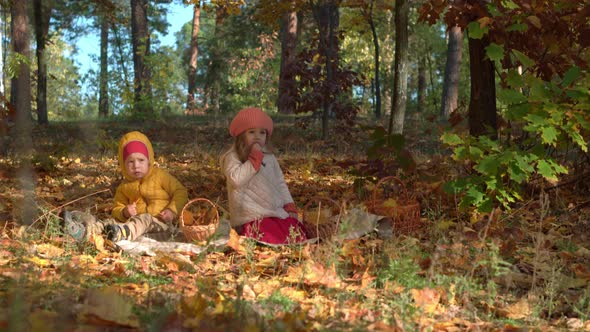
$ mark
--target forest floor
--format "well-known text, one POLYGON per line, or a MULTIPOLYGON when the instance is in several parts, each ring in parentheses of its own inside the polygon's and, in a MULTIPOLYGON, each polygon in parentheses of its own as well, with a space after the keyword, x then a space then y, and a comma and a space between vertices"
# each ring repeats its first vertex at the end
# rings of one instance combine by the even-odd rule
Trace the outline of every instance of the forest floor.
POLYGON ((395 159, 383 163, 367 161, 366 152, 371 144, 371 131, 364 126, 331 128, 329 140, 322 140, 316 123, 305 128, 291 119, 277 120, 272 142, 292 194, 300 209, 317 195, 339 202, 345 209, 364 208, 372 201, 377 179, 393 174, 404 181, 409 195, 420 203, 422 229, 409 235, 380 236, 375 231, 353 240, 334 239, 302 246, 268 247, 241 240, 222 248, 197 254, 180 252, 135 256, 106 247, 99 241, 78 243, 61 231, 59 213, 63 209, 88 211, 100 217, 107 217, 115 187, 119 179, 116 156, 117 141, 127 130, 142 130, 152 141, 159 166, 171 172, 188 188, 190 198, 203 197, 218 203, 221 211, 228 207, 225 186, 218 164, 219 155, 232 144, 227 131, 228 119, 216 120, 205 116, 142 122, 68 122, 33 129, 35 153, 31 170, 19 168, 13 154, 0 158, 0 330, 17 331, 124 331, 128 330, 157 331, 336 331, 340 330, 375 331, 550 331, 569 330, 590 331, 590 205, 587 179, 526 196, 509 211, 495 210, 490 214, 458 211, 456 198, 442 192, 443 182, 466 171, 464 166, 455 164, 438 144, 435 126, 422 119, 408 125, 407 146, 415 162, 404 168, 395 159), (32 214, 34 223, 21 226, 19 216, 32 214), (22 188, 34 188, 35 200, 28 200, 22 188))

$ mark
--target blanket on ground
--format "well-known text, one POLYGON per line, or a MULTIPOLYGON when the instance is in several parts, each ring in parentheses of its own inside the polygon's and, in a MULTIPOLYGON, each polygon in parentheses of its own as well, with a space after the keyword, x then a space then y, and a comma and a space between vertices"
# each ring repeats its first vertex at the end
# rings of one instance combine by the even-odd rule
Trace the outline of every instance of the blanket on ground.
MULTIPOLYGON (((222 219, 219 224, 215 232, 207 243, 202 244, 168 241, 164 242, 155 240, 144 235, 133 241, 123 240, 116 243, 122 250, 130 254, 155 256, 159 252, 173 252, 199 254, 207 250, 223 250, 230 237, 230 233, 231 227, 227 219, 222 219)), ((342 215, 340 225, 340 231, 336 237, 337 239, 346 240, 358 238, 368 233, 375 231, 382 237, 387 238, 392 236, 392 232, 391 225, 387 222, 382 222, 384 217, 368 213, 365 209, 353 208, 342 215)), ((308 243, 317 242, 318 238, 307 240, 308 243)), ((262 244, 272 246, 284 246, 271 244, 260 242, 262 244)))

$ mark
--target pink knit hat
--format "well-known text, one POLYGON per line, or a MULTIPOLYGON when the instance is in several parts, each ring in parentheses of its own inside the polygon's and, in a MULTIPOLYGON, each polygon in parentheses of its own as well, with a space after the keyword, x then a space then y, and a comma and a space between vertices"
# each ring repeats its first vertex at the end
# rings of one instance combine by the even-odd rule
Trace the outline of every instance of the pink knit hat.
POLYGON ((271 136, 273 129, 273 122, 271 118, 263 111, 259 108, 246 108, 239 111, 232 121, 229 128, 230 135, 233 137, 237 137, 238 136, 245 131, 252 128, 263 128, 267 130, 268 136, 271 136))
POLYGON ((126 144, 123 150, 123 160, 126 160, 129 155, 133 153, 141 153, 149 159, 149 154, 148 150, 146 146, 143 142, 137 141, 130 141, 130 142, 126 144))

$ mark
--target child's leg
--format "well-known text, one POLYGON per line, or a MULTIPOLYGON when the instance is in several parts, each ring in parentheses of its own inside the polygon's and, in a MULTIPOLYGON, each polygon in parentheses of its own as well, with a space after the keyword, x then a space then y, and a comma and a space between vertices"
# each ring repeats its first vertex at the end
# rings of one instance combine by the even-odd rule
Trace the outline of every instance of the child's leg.
POLYGON ((132 216, 128 221, 123 224, 113 225, 117 227, 109 226, 107 230, 108 238, 113 241, 118 241, 124 239, 133 241, 146 233, 162 233, 160 232, 169 233, 171 227, 148 213, 132 216))

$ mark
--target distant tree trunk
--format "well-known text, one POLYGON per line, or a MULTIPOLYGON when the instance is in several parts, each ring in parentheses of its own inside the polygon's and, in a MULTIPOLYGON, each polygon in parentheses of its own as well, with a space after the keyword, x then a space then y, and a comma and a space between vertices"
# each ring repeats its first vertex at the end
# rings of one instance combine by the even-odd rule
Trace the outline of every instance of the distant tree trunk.
POLYGON ((322 139, 328 138, 328 124, 333 105, 335 98, 338 94, 338 87, 334 82, 334 75, 338 67, 338 40, 337 31, 339 24, 339 8, 336 0, 325 0, 314 7, 314 14, 318 23, 319 37, 320 42, 318 46, 320 55, 324 57, 326 66, 326 78, 324 81, 324 86, 322 106, 323 110, 322 117, 322 139))
POLYGON ((420 55, 418 62, 418 80, 417 103, 417 113, 421 113, 425 110, 427 86, 426 81, 426 61, 424 55, 420 55))
POLYGON ((408 60, 408 25, 409 5, 408 0, 395 0, 395 22, 396 30, 394 70, 394 83, 392 99, 392 107, 388 134, 403 134, 404 119, 406 110, 407 98, 408 60))
POLYGON ((193 109, 195 106, 195 98, 197 78, 197 73, 198 45, 198 36, 200 28, 200 14, 201 6, 200 1, 196 1, 193 7, 193 16, 191 37, 190 52, 189 62, 188 83, 188 91, 186 108, 189 110, 193 109))
POLYGON ((38 124, 48 124, 47 95, 47 61, 45 51, 47 41, 52 8, 52 1, 33 0, 35 22, 34 26, 36 41, 36 51, 38 71, 37 78, 37 106, 38 124))
POLYGON ((125 63, 126 56, 123 47, 123 43, 116 24, 112 24, 111 27, 113 30, 115 45, 117 50, 116 54, 118 54, 118 58, 117 60, 121 69, 123 73, 123 77, 126 87, 127 91, 131 91, 132 87, 131 86, 129 77, 130 77, 128 69, 125 63))
POLYGON ((373 19, 373 13, 372 9, 373 7, 374 1, 371 1, 370 6, 370 10, 367 12, 368 22, 371 29, 372 33, 374 47, 375 79, 374 77, 375 95, 375 117, 380 120, 381 117, 381 97, 380 74, 380 56, 379 41, 376 30, 375 23, 373 19))
MULTIPOLYGON (((15 139, 16 155, 20 160, 20 167, 17 174, 22 192, 22 200, 18 202, 14 205, 14 215, 20 216, 20 222, 24 224, 31 224, 35 215, 36 210, 35 197, 35 185, 31 168, 32 146, 31 97, 31 87, 30 70, 28 64, 20 62, 14 78, 12 82, 13 86, 13 104, 16 110, 16 128, 15 139)), ((14 52, 27 59, 30 59, 29 38, 27 11, 28 0, 21 0, 13 2, 11 9, 11 17, 12 42, 14 52)))
POLYGON ((6 14, 6 10, 4 10, 3 5, 0 5, 0 94, 5 95, 5 73, 4 69, 5 59, 4 57, 6 53, 5 47, 5 43, 3 41, 5 38, 5 34, 6 14))
POLYGON ((141 115, 149 117, 153 115, 154 111, 150 101, 152 96, 151 87, 151 72, 146 60, 150 53, 150 37, 148 29, 147 11, 148 7, 148 0, 131 0, 131 26, 133 53, 134 70, 135 108, 137 115, 141 115))
POLYGON ((294 113, 295 109, 296 80, 294 76, 292 67, 295 57, 297 43, 298 21, 297 12, 293 11, 290 11, 283 14, 281 25, 281 59, 277 105, 279 112, 283 114, 289 114, 294 113))
POLYGON ((495 85, 495 73, 493 64, 486 56, 485 48, 490 44, 487 35, 480 39, 468 38, 469 50, 471 85, 469 110, 468 111, 470 135, 475 136, 486 135, 493 139, 497 139, 497 119, 495 85))
POLYGON ((219 113, 220 109, 221 68, 222 60, 220 55, 221 51, 221 46, 220 41, 222 33, 222 26, 227 14, 227 8, 222 5, 217 5, 216 9, 215 30, 214 34, 215 38, 215 42, 210 53, 212 53, 207 72, 206 87, 208 94, 208 102, 215 113, 219 113))
POLYGON ((463 33, 460 27, 454 26, 449 29, 448 47, 442 91, 442 101, 440 113, 441 118, 448 119, 450 114, 457 108, 458 102, 458 93, 460 73, 460 65, 462 58, 462 47, 463 33))
POLYGON ((100 66, 99 89, 99 117, 104 118, 108 117, 109 113, 108 79, 108 40, 109 22, 107 16, 104 14, 100 16, 101 23, 100 30, 100 66))

